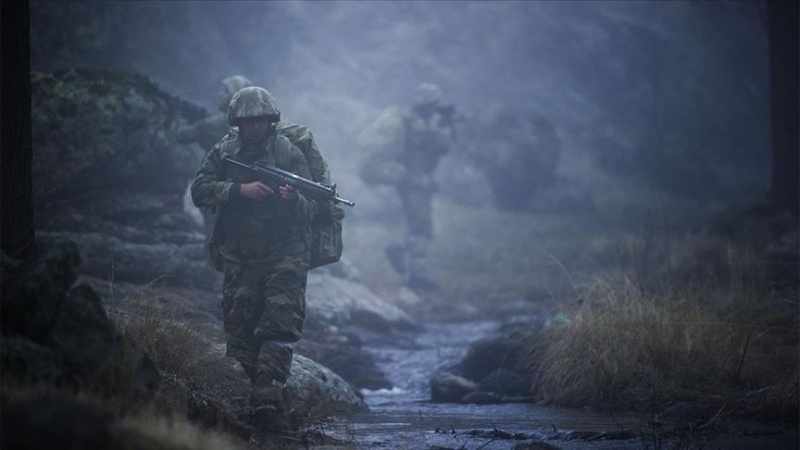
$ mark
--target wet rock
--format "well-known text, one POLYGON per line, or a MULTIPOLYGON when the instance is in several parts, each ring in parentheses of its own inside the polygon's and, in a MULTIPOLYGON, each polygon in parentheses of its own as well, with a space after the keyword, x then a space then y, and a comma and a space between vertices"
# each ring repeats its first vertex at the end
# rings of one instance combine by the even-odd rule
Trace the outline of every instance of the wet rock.
POLYGON ((478 384, 464 377, 445 371, 440 371, 433 376, 430 382, 430 386, 431 400, 435 402, 448 402, 459 403, 468 394, 475 392, 478 388, 478 384))
POLYGON ((430 381, 432 400, 437 401, 488 404, 531 401, 529 377, 525 373, 525 367, 528 362, 527 342, 532 338, 528 325, 512 325, 497 334, 475 342, 461 361, 440 370, 430 381))
POLYGON ((528 378, 516 372, 501 368, 495 370, 485 377, 480 383, 479 388, 484 391, 489 391, 504 396, 508 396, 512 397, 529 395, 530 391, 530 382, 528 378))
POLYGON ((391 388, 392 384, 385 374, 379 369, 372 354, 363 349, 361 340, 356 334, 331 328, 321 329, 315 329, 311 328, 306 331, 296 347, 297 352, 318 362, 328 368, 347 381, 357 392, 362 389, 374 390, 391 388))
POLYGON ((461 362, 461 369, 464 376, 472 380, 483 380, 496 370, 501 369, 512 372, 520 372, 520 368, 524 366, 527 349, 527 344, 529 336, 521 329, 507 332, 478 341, 472 346, 461 362))
POLYGON ((415 325, 414 320, 399 308, 386 302, 362 284, 312 271, 308 276, 306 326, 311 327, 331 327, 356 326, 372 330, 389 331, 399 329, 412 329, 415 325))
POLYGON ((293 359, 289 379, 287 384, 292 396, 295 413, 305 417, 324 417, 336 414, 350 414, 356 412, 369 410, 367 406, 356 394, 344 380, 332 371, 308 358, 296 354, 293 359))

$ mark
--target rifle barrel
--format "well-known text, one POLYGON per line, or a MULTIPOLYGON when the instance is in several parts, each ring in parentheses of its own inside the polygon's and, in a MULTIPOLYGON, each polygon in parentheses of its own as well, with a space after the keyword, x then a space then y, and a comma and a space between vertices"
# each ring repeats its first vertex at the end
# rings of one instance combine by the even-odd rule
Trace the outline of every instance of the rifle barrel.
POLYGON ((336 202, 352 207, 356 204, 352 201, 348 200, 338 196, 336 192, 335 186, 329 186, 310 180, 308 180, 295 174, 270 165, 263 161, 258 161, 252 165, 248 165, 235 160, 229 156, 225 156, 223 160, 256 173, 260 175, 272 178, 293 186, 298 190, 314 197, 320 197, 326 200, 332 200, 336 202))

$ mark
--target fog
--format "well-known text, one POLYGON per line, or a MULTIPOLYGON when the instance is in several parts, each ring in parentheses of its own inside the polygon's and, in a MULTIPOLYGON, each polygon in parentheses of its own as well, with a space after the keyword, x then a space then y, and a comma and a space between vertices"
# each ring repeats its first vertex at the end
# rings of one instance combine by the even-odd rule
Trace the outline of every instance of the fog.
POLYGON ((233 74, 243 74, 274 93, 286 119, 311 126, 338 179, 347 174, 355 153, 355 137, 385 106, 407 106, 414 86, 425 81, 438 83, 458 109, 471 119, 470 130, 491 140, 504 131, 487 129, 484 120, 501 108, 515 107, 540 113, 554 125, 564 146, 559 172, 574 180, 613 178, 657 180, 657 187, 705 198, 765 191, 767 184, 769 125, 767 48, 765 24, 753 2, 201 2, 33 2, 32 7, 32 68, 46 71, 75 66, 132 70, 151 75, 163 89, 215 112, 220 79, 233 74))
MULTIPOLYGON (((311 127, 342 196, 357 202, 348 212, 345 240, 350 251, 381 251, 356 242, 363 224, 381 223, 388 227, 402 223, 396 197, 391 190, 369 188, 357 175, 365 151, 358 148, 358 136, 387 106, 409 107, 414 87, 425 81, 439 84, 460 113, 457 150, 443 160, 439 168, 440 200, 461 206, 438 215, 476 208, 498 207, 475 155, 492 161, 500 144, 516 132, 500 118, 505 114, 535 116, 554 132, 552 181, 531 186, 535 196, 509 202, 535 220, 546 216, 660 206, 662 215, 717 208, 765 197, 769 184, 770 138, 767 33, 762 11, 755 2, 599 2, 73 2, 35 2, 31 4, 32 69, 42 72, 78 67, 132 71, 149 75, 162 90, 216 113, 221 79, 238 73, 273 92, 284 119, 311 127)), ((547 176, 534 161, 529 179, 547 176)), ((535 155, 543 152, 535 138, 528 148, 535 155)))

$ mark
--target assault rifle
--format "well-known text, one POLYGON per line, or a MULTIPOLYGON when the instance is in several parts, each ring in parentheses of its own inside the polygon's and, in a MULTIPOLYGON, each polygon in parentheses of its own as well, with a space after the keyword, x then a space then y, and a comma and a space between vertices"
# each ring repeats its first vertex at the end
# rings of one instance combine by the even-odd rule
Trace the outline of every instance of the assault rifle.
POLYGON ((228 156, 224 156, 224 161, 246 169, 253 173, 262 181, 273 187, 284 185, 288 185, 294 188, 308 197, 319 200, 331 201, 353 207, 354 202, 338 196, 335 183, 330 186, 309 180, 289 172, 268 164, 265 160, 260 160, 250 165, 245 164, 235 160, 228 156))

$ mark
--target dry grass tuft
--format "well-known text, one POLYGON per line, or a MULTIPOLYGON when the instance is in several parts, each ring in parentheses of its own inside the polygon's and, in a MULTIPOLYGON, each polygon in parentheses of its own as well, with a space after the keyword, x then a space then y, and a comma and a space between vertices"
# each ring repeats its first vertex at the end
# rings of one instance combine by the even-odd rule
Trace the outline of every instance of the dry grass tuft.
POLYGON ((626 278, 621 282, 597 280, 582 291, 580 305, 570 312, 571 322, 543 330, 531 346, 529 368, 533 375, 533 391, 544 399, 562 405, 580 405, 600 400, 628 406, 660 405, 669 400, 691 400, 717 407, 726 405, 745 413, 773 409, 797 411, 798 393, 798 312, 796 300, 780 303, 766 282, 744 278, 735 261, 731 259, 730 279, 704 283, 668 282, 646 289, 626 278))
POLYGON ((124 328, 126 334, 145 349, 161 372, 186 377, 191 374, 192 367, 204 353, 204 340, 185 323, 169 318, 169 314, 159 308, 149 307, 142 307, 132 314, 124 328))
POLYGON ((190 293, 180 293, 180 290, 160 287, 156 281, 133 289, 129 285, 112 288, 123 293, 109 302, 109 315, 128 338, 147 351, 160 372, 189 379, 195 364, 207 351, 207 341, 199 331, 210 332, 201 325, 202 317, 197 317, 187 304, 196 300, 190 297, 190 293))

